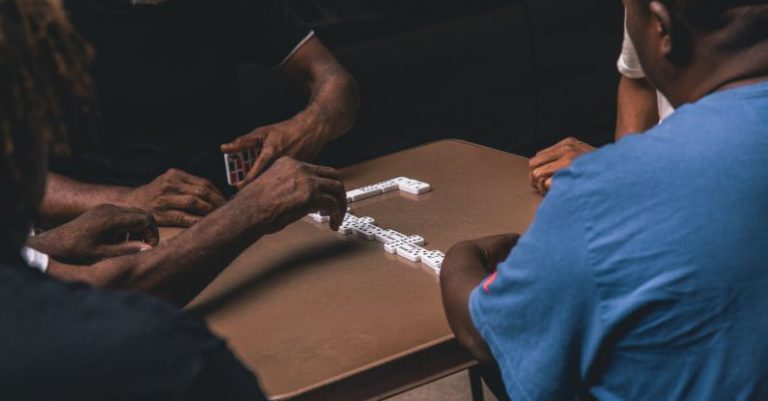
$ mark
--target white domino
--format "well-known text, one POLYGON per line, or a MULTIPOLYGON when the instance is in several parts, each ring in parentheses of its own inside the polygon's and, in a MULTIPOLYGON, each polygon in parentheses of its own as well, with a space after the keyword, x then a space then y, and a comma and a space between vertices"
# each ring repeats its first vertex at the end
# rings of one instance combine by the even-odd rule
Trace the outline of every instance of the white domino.
POLYGON ((347 202, 353 202, 363 200, 383 193, 381 188, 380 188, 375 185, 371 185, 346 192, 347 202))
POLYGON ((412 179, 407 179, 399 181, 399 190, 416 195, 419 195, 430 191, 432 187, 428 183, 412 179))
MULTIPOLYGON (((418 235, 408 236, 394 230, 381 228, 376 225, 376 220, 368 216, 362 217, 357 217, 350 213, 351 209, 348 208, 337 232, 344 235, 354 234, 369 241, 377 240, 382 243, 386 252, 397 255, 415 263, 421 262, 427 266, 439 276, 445 256, 441 251, 428 250, 422 247, 426 244, 425 239, 418 235)), ((417 195, 427 192, 431 189, 429 184, 404 177, 399 177, 394 179, 348 192, 349 200, 359 200, 382 193, 393 191, 397 189, 417 195)), ((308 214, 317 223, 327 223, 331 217, 322 211, 308 214)))
POLYGON ((379 228, 370 224, 363 223, 357 222, 359 223, 352 224, 351 227, 352 232, 361 237, 367 240, 371 241, 375 239, 375 234, 377 229, 379 228))
POLYGON ((427 251, 420 246, 407 243, 403 242, 396 247, 396 254, 413 262, 419 262, 421 259, 421 255, 427 251))
POLYGON ((428 266, 434 271, 439 274, 445 257, 445 254, 439 251, 428 251, 421 254, 421 262, 428 266))
POLYGON ((397 181, 393 180, 387 180, 389 181, 382 182, 378 184, 373 185, 380 189, 381 189, 382 193, 386 193, 394 191, 399 190, 399 184, 397 181))
POLYGON ((398 240, 393 242, 387 243, 384 244, 384 250, 389 253, 393 254, 397 253, 397 248, 402 245, 415 245, 417 246, 422 245, 425 243, 423 238, 419 236, 412 236, 402 240, 398 240))
POLYGON ((362 200, 382 194, 398 190, 412 194, 419 195, 430 191, 431 187, 429 183, 405 177, 398 177, 389 180, 348 191, 346 195, 348 203, 362 200))
POLYGON ((316 222, 319 223, 325 223, 329 221, 330 221, 330 216, 322 214, 321 212, 317 212, 313 213, 310 213, 309 216, 311 218, 316 222))
POLYGON ((412 236, 411 236, 406 239, 406 242, 410 244, 422 246, 426 244, 426 242, 424 238, 420 236, 416 235, 412 236))
POLYGON ((408 238, 408 236, 393 230, 384 230, 376 234, 376 240, 383 243, 389 243, 401 240, 404 240, 408 238))
POLYGON ((376 222, 374 218, 365 216, 366 217, 361 217, 356 220, 361 223, 373 225, 376 225, 376 222))
POLYGON ((359 219, 356 217, 348 213, 345 216, 337 231, 341 234, 348 235, 352 234, 352 225, 357 223, 359 219))

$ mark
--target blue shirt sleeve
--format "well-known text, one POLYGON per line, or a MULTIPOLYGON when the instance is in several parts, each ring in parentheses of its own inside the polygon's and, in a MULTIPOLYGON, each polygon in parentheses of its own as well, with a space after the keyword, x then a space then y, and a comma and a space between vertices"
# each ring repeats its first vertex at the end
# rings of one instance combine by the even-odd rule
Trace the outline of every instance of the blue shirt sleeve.
POLYGON ((581 217, 581 206, 574 186, 575 172, 568 170, 557 175, 552 190, 540 207, 533 223, 506 260, 498 266, 497 272, 474 290, 470 298, 470 311, 476 327, 489 346, 500 367, 508 394, 514 400, 572 400, 579 394, 582 380, 582 356, 592 348, 595 324, 593 299, 594 283, 587 252, 584 222, 581 217))

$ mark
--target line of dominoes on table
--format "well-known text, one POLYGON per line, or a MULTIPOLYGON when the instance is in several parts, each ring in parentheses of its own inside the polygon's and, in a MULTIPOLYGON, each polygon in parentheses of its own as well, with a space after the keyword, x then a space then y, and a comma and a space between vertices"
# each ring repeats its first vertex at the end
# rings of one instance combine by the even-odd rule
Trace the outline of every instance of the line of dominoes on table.
MULTIPOLYGON (((427 266, 439 275, 445 255, 439 251, 422 248, 426 243, 425 239, 418 235, 409 236, 393 230, 378 227, 374 218, 368 217, 357 217, 350 213, 349 208, 337 232, 343 235, 350 235, 354 234, 369 241, 375 240, 381 242, 385 251, 391 254, 395 254, 415 263, 421 262, 427 266)), ((353 202, 399 189, 399 190, 418 195, 431 191, 431 187, 428 183, 403 177, 393 179, 347 192, 348 202, 353 202)), ((320 212, 308 214, 316 223, 327 223, 330 217, 320 212)))

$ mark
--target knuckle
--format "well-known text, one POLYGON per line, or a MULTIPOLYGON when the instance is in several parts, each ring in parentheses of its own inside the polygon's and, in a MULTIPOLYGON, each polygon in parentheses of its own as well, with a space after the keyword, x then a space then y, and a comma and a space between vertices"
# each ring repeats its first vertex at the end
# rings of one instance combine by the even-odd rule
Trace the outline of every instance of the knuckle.
POLYGON ((204 187, 197 187, 194 192, 197 197, 202 198, 207 198, 212 196, 211 192, 208 188, 204 187))
POLYGON ((184 199, 183 204, 186 208, 192 208, 196 206, 197 204, 197 199, 196 199, 193 197, 188 197, 184 199))

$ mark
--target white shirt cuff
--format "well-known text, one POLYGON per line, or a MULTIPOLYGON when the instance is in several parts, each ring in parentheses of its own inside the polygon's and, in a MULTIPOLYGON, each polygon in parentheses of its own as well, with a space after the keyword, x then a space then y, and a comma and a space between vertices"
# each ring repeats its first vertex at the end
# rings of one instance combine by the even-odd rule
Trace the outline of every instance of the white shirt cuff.
POLYGON ((22 257, 27 263, 31 268, 38 270, 43 273, 46 273, 48 268, 49 262, 49 256, 46 254, 38 251, 34 249, 28 247, 24 247, 21 253, 22 257))

